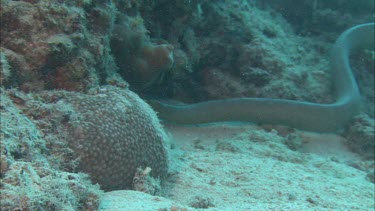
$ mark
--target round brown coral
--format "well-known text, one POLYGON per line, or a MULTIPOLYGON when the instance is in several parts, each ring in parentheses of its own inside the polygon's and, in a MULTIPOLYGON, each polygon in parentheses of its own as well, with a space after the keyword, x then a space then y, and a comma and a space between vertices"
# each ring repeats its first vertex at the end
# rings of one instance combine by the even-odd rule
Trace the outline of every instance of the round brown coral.
POLYGON ((150 167, 152 177, 161 178, 165 176, 167 172, 167 165, 166 136, 153 110, 133 92, 108 86, 100 89, 94 94, 84 94, 69 92, 64 92, 63 98, 56 103, 58 104, 62 103, 70 107, 74 111, 65 125, 67 129, 67 140, 70 148, 73 149, 79 161, 78 170, 88 173, 94 183, 98 182, 103 190, 109 190, 128 189, 132 187, 132 180, 138 168, 143 168, 150 167))

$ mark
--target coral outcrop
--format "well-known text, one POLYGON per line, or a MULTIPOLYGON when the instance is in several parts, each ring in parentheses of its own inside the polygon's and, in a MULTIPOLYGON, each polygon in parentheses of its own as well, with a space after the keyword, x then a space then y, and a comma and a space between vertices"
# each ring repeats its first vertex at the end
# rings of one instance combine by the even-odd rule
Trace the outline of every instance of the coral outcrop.
MULTIPOLYGON (((0 110, 1 114, 0 147, 1 169, 0 173, 1 187, 0 195, 1 205, 1 210, 76 210, 80 209, 89 210, 96 210, 98 206, 100 197, 102 193, 97 185, 93 185, 86 174, 69 172, 64 171, 64 164, 60 157, 53 153, 65 148, 58 142, 61 140, 49 140, 45 139, 48 135, 43 133, 31 119, 22 114, 22 112, 12 101, 17 102, 18 106, 22 106, 24 102, 19 98, 9 97, 4 90, 1 90, 0 110), (56 148, 51 150, 49 141, 54 141, 56 148)), ((73 160, 66 162, 66 166, 73 165, 73 160)), ((69 154, 66 149, 64 153, 69 154)))
POLYGON ((100 184, 102 190, 132 189, 133 178, 138 168, 151 168, 151 177, 163 179, 166 175, 168 168, 167 145, 167 138, 153 110, 133 92, 110 86, 106 86, 94 90, 89 94, 70 92, 58 92, 54 91, 44 92, 36 97, 42 101, 35 101, 29 100, 28 109, 33 111, 30 115, 41 123, 40 128, 46 125, 56 125, 55 128, 47 126, 46 130, 66 141, 69 148, 73 150, 72 158, 65 158, 76 160, 77 164, 75 171, 81 171, 89 174, 92 181, 100 184), (67 109, 60 109, 62 104, 67 109))
POLYGON ((99 1, 46 1, 42 0, 36 1, 15 1, 3 0, 1 4, 1 34, 2 40, 1 45, 2 61, 7 61, 10 67, 10 77, 2 77, 4 87, 18 87, 24 91, 37 91, 49 89, 80 90, 86 90, 115 75, 116 67, 110 54, 109 43, 109 36, 112 30, 116 8, 112 1, 108 3, 99 1))
MULTIPOLYGON (((6 87, 18 87, 25 92, 58 89, 73 91, 84 91, 103 83, 118 84, 127 81, 137 89, 142 89, 151 85, 167 70, 171 68, 174 62, 173 55, 174 47, 165 41, 151 40, 148 31, 145 27, 141 16, 128 14, 129 10, 137 11, 144 1, 121 0, 108 2, 98 1, 15 1, 4 0, 1 5, 2 28, 1 33, 2 40, 1 44, 2 62, 9 64, 11 72, 1 72, 1 79, 6 87)), ((143 9, 150 8, 149 4, 144 4, 143 9)))

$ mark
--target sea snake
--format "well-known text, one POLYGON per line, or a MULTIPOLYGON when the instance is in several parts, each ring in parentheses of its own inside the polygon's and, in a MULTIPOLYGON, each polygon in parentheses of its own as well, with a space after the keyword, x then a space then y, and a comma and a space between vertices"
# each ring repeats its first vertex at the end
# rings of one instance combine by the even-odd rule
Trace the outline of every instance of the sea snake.
POLYGON ((355 48, 370 47, 374 50, 374 23, 368 23, 355 26, 343 32, 336 41, 331 51, 330 64, 331 62, 331 73, 337 98, 337 101, 331 104, 323 104, 300 101, 264 98, 236 98, 208 101, 191 104, 171 104, 156 100, 148 101, 158 114, 160 118, 171 122, 183 124, 192 124, 216 122, 229 121, 243 121, 256 123, 275 124, 280 124, 304 130, 319 132, 335 132, 345 126, 353 116, 359 112, 360 100, 360 93, 349 63, 349 54, 351 50, 355 48))

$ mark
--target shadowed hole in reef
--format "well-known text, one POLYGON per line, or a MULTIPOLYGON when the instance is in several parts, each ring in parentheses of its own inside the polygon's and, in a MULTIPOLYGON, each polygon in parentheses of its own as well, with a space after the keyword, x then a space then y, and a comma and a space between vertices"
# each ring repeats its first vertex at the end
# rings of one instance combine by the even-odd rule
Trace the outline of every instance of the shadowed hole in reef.
POLYGON ((22 152, 18 150, 16 151, 11 151, 9 152, 11 156, 12 157, 16 160, 19 160, 25 157, 25 154, 22 152))

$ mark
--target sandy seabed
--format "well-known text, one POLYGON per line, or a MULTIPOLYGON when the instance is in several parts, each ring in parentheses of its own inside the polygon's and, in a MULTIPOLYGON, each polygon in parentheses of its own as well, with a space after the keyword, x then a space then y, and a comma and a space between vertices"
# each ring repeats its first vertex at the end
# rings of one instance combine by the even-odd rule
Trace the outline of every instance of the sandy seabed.
POLYGON ((102 199, 100 210, 203 210, 258 210, 374 210, 374 184, 367 180, 365 172, 352 167, 352 163, 361 162, 359 157, 351 152, 345 147, 343 138, 333 134, 322 134, 296 131, 288 135, 281 136, 276 130, 266 131, 262 128, 254 125, 221 123, 202 126, 176 126, 166 125, 166 130, 170 135, 173 148, 171 152, 171 174, 164 188, 163 196, 152 196, 144 193, 133 191, 119 191, 107 192, 102 199), (300 140, 296 142, 288 142, 292 139, 300 140), (298 143, 294 147, 292 143, 298 143))

